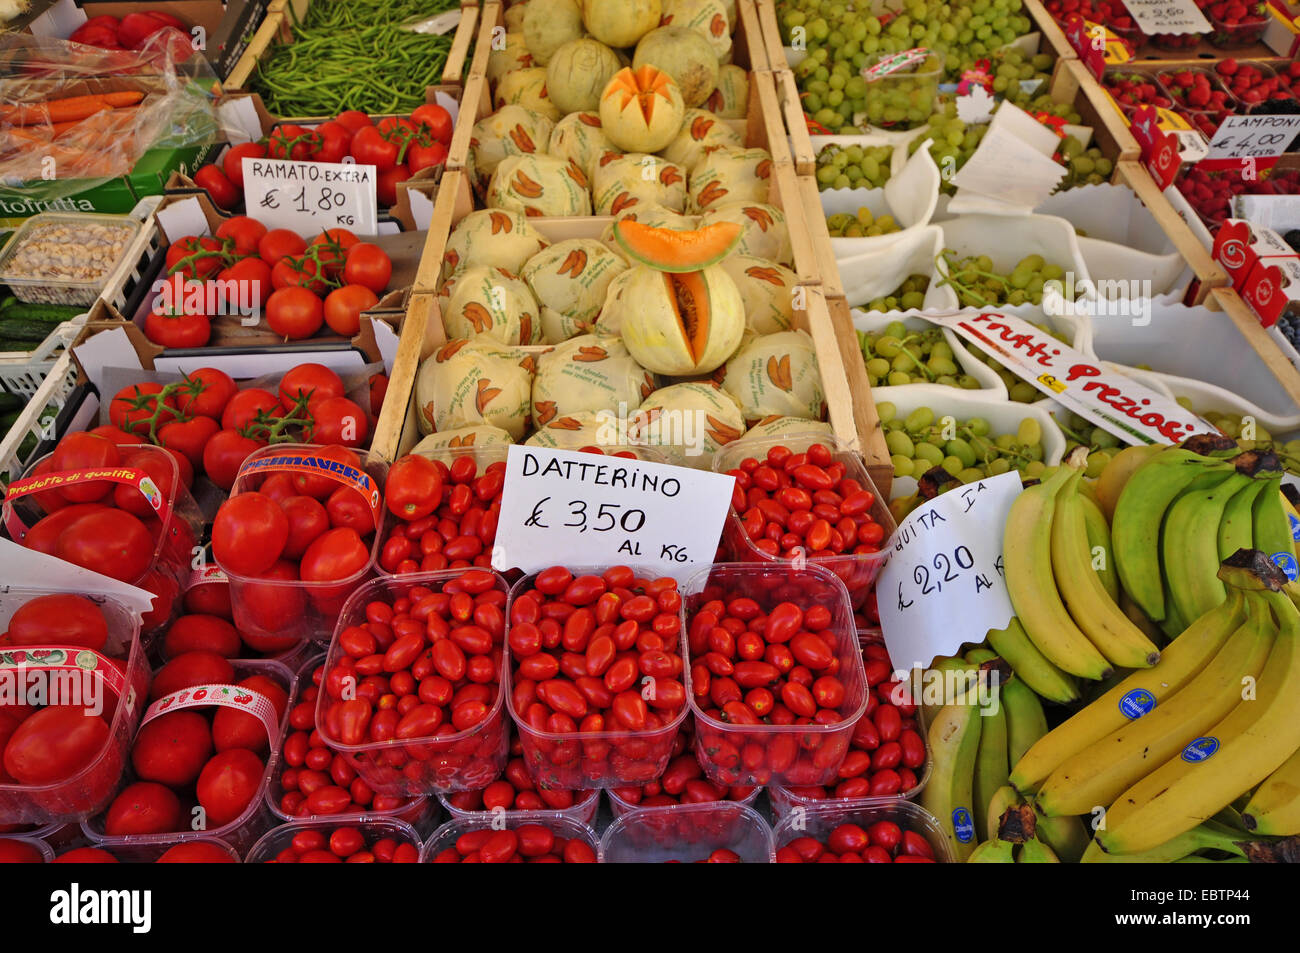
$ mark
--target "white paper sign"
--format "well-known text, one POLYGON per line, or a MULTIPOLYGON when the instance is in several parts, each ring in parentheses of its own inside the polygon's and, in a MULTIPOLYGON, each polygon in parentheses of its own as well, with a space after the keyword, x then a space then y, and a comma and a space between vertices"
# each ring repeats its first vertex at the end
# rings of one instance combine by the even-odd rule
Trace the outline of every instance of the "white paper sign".
POLYGON ((1058 136, 1023 110, 1004 101, 994 115, 987 132, 970 158, 952 177, 951 182, 959 188, 1027 209, 1035 208, 1053 194, 1067 170, 1050 158, 1061 142, 1058 136))
POLYGON ((1232 197, 1232 217, 1245 219, 1254 224, 1273 229, 1281 234, 1300 227, 1300 195, 1252 195, 1243 194, 1232 197))
POLYGON ((1226 117, 1211 139, 1206 157, 1209 160, 1227 160, 1276 158, 1281 155, 1300 131, 1300 115, 1273 115, 1254 114, 1226 117))
POLYGON ((307 238, 313 237, 326 228, 341 227, 360 235, 377 235, 376 166, 353 163, 333 163, 249 158, 242 159, 245 184, 245 203, 248 214, 271 227, 288 228, 307 238))
POLYGON ((1014 613, 1003 575, 1002 544, 1008 511, 1023 487, 1019 472, 1012 471, 953 489, 923 504, 904 519, 890 541, 888 561, 878 578, 876 590, 881 629, 896 670, 930 666, 936 656, 957 654, 963 642, 983 642, 989 629, 1005 627, 1014 613))
POLYGON ((1198 130, 1173 130, 1168 133, 1174 136, 1178 144, 1180 158, 1183 163, 1195 163, 1206 157, 1208 150, 1208 143, 1203 134, 1198 130))
POLYGON ((1217 432, 1212 426, 1173 401, 1131 379, 1104 369, 1101 364, 1014 315, 969 310, 939 314, 927 314, 927 319, 951 328, 959 335, 997 357, 998 362, 1073 413, 1077 413, 1129 444, 1178 444, 1196 432, 1217 432))
POLYGON ((734 477, 695 469, 573 451, 514 445, 509 448, 502 502, 492 564, 498 571, 517 567, 528 573, 556 565, 585 566, 635 565, 656 567, 681 582, 702 565, 713 561, 734 486, 734 477))
POLYGON ((1193 0, 1124 0, 1125 7, 1143 33, 1148 35, 1163 34, 1202 34, 1211 32, 1211 25, 1193 0))

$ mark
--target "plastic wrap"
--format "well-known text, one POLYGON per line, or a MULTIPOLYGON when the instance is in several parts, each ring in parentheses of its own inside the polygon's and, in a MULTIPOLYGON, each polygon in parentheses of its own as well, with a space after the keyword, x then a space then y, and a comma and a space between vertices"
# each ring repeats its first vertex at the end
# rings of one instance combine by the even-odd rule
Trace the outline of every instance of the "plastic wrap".
POLYGON ((213 106, 217 80, 206 60, 193 50, 189 36, 168 27, 151 36, 137 51, 108 50, 56 39, 17 35, 0 36, 0 183, 9 188, 20 187, 35 200, 54 201, 130 172, 149 149, 175 149, 214 143, 221 137, 213 106))

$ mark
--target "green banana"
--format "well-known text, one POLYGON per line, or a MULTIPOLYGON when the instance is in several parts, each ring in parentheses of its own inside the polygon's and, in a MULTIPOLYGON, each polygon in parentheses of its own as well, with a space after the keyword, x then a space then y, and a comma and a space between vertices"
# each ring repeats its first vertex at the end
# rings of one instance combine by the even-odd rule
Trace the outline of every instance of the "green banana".
POLYGON ((1099 547, 1101 551, 1101 567, 1094 569, 1112 602, 1119 602, 1119 586, 1118 575, 1114 565, 1112 544, 1109 525, 1101 508, 1093 499, 1085 494, 1080 493, 1080 506, 1084 513, 1086 532, 1090 554, 1095 554, 1099 547))
POLYGON ((1251 862, 1245 857, 1232 857, 1220 860, 1196 855, 1185 857, 1172 862, 1177 863, 1231 863, 1238 864, 1251 862))
POLYGON ((1162 568, 1178 613, 1184 620, 1195 619, 1224 600, 1227 590, 1217 575, 1220 563, 1216 529, 1221 522, 1226 505, 1233 495, 1252 481, 1250 476, 1234 473, 1216 485, 1202 489, 1190 489, 1178 497, 1165 513, 1161 541, 1162 568))
POLYGON ((1025 633, 1017 617, 1013 615, 1006 628, 988 631, 987 642, 1011 666, 1016 678, 1021 680, 1040 696, 1054 702, 1065 704, 1078 700, 1080 696, 1079 687, 1074 678, 1057 667, 1041 653, 1025 633))
POLYGON ((1021 845, 1016 861, 1018 863, 1059 863, 1060 859, 1050 847, 1037 837, 1033 837, 1021 845))
POLYGON ((1267 488, 1254 499, 1252 511, 1252 539, 1251 548, 1262 551, 1277 565, 1285 571, 1289 566, 1293 571, 1296 567, 1296 549, 1280 490, 1280 481, 1268 480, 1264 483, 1267 488))
MULTIPOLYGON (((1010 770, 1008 760, 1008 733, 1005 709, 999 704, 982 713, 979 744, 974 777, 974 804, 972 809, 976 822, 977 834, 982 839, 987 839, 996 835, 996 828, 990 829, 987 824, 987 815, 996 792, 1006 784, 1010 770)), ((995 699, 1001 692, 1001 686, 992 689, 995 699)))
POLYGON ((1078 863, 1091 840, 1091 834, 1082 818, 1075 816, 1047 817, 1035 804, 1037 836, 1052 849, 1064 863, 1078 863))
POLYGON ((973 851, 976 844, 973 810, 973 789, 975 765, 978 752, 982 720, 979 707, 973 704, 951 704, 943 707, 931 725, 927 737, 933 763, 931 777, 922 792, 921 804, 938 822, 956 862, 964 862, 973 851))
POLYGON ((1014 852, 1015 844, 995 837, 981 843, 971 854, 967 859, 966 863, 1015 863, 1014 852))
POLYGON ((1006 715, 1009 765, 1016 765, 1028 750, 1047 733, 1046 719, 1039 699, 1029 688, 1013 679, 1001 687, 999 702, 1006 715))
POLYGON ((1151 619, 1158 622, 1165 618, 1166 612, 1160 557, 1160 528, 1165 511, 1182 492, 1198 478, 1210 473, 1225 477, 1234 469, 1230 463, 1209 459, 1184 448, 1170 448, 1153 456, 1141 465, 1127 481, 1116 502, 1111 524, 1113 554, 1121 586, 1151 619))
MULTIPOLYGON (((933 703, 925 701, 927 693, 925 689, 929 682, 929 672, 937 672, 945 678, 948 672, 972 672, 976 670, 977 666, 972 665, 959 656, 937 658, 923 676, 921 697, 923 718, 926 725, 932 724, 943 706, 946 702, 933 703)), ((947 699, 947 693, 946 688, 941 697, 947 699)))
POLYGON ((1222 831, 1208 821, 1149 850, 1137 853, 1105 853, 1096 841, 1091 842, 1081 859, 1081 863, 1168 863, 1193 855, 1202 850, 1217 850, 1244 858, 1244 852, 1237 842, 1247 840, 1245 835, 1222 831))
POLYGON ((1218 528, 1217 539, 1218 557, 1220 561, 1226 559, 1239 549, 1252 547, 1252 507, 1260 493, 1270 482, 1256 480, 1241 489, 1228 501, 1218 528))
POLYGON ((991 836, 995 835, 998 830, 1002 818, 1008 809, 1019 807, 1022 803, 1022 799, 1010 785, 1004 785, 994 792, 985 815, 985 825, 991 836))

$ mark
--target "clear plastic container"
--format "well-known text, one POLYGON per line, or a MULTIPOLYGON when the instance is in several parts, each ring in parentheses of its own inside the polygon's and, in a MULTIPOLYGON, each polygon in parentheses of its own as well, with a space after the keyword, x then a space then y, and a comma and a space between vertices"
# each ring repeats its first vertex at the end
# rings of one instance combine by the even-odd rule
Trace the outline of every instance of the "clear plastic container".
MULTIPOLYGON (((289 709, 286 705, 286 710, 270 743, 262 779, 258 789, 240 816, 225 824, 208 830, 181 831, 144 835, 108 835, 104 830, 105 815, 101 813, 81 822, 82 831, 92 844, 113 852, 122 847, 153 847, 161 844, 169 846, 194 840, 221 840, 241 852, 276 822, 266 802, 265 792, 270 778, 276 774, 282 740, 287 723, 289 709)), ((237 682, 254 675, 262 675, 274 680, 292 697, 295 679, 292 671, 279 662, 267 660, 231 660, 237 682)), ((122 787, 135 780, 134 772, 128 767, 121 779, 122 787)))
POLYGON ((211 844, 234 863, 242 862, 241 854, 225 841, 216 838, 206 837, 195 840, 176 840, 126 846, 114 846, 110 847, 90 842, 78 828, 78 836, 57 847, 54 851, 56 858, 79 848, 96 848, 112 854, 120 863, 143 864, 157 863, 167 851, 182 844, 211 844))
POLYGON ((869 124, 877 128, 910 129, 922 125, 933 112, 944 70, 943 59, 937 52, 929 52, 923 59, 891 69, 901 54, 887 53, 869 56, 861 71, 863 77, 867 80, 866 117, 869 124), (876 75, 875 70, 885 71, 876 75))
POLYGON ((1237 49, 1252 46, 1260 42, 1270 20, 1263 3, 1255 3, 1253 16, 1245 21, 1237 24, 1229 24, 1215 17, 1209 9, 1203 11, 1214 29, 1205 37, 1211 45, 1218 49, 1237 49))
MULTIPOLYGON (((414 796, 482 788, 496 778, 505 766, 509 748, 509 733, 504 711, 506 688, 504 673, 499 673, 498 692, 487 717, 475 727, 435 738, 418 738, 348 745, 329 737, 324 726, 324 713, 330 697, 323 690, 318 697, 316 721, 324 741, 333 750, 342 754, 375 793, 414 796)), ((342 608, 326 658, 327 672, 343 654, 338 637, 348 628, 365 620, 365 606, 374 599, 393 600, 416 585, 440 590, 443 584, 459 577, 465 570, 445 570, 437 572, 408 574, 397 578, 371 580, 357 589, 342 608)), ((493 572, 499 590, 506 593, 510 589, 504 578, 493 572)), ((502 666, 507 664, 503 651, 502 666)))
POLYGON ((1148 37, 1150 44, 1160 50, 1178 52, 1191 50, 1200 45, 1200 34, 1192 33, 1186 34, 1153 34, 1148 37))
POLYGON ((1222 116, 1240 111, 1241 103, 1222 82, 1218 75, 1213 70, 1196 67, 1179 67, 1175 69, 1164 69, 1155 75, 1162 90, 1180 111, 1191 113, 1203 113, 1212 116, 1222 116), (1185 72, 1208 77, 1210 89, 1226 93, 1224 109, 1191 105, 1184 97, 1176 96, 1173 90, 1180 85, 1174 81, 1175 74, 1185 72))
POLYGON ((923 836, 932 849, 936 861, 940 863, 954 863, 953 858, 938 822, 933 816, 914 803, 902 800, 892 802, 841 807, 825 805, 810 807, 807 811, 785 817, 779 821, 773 832, 774 846, 777 853, 790 842, 802 837, 811 837, 824 843, 831 832, 838 826, 845 823, 853 823, 865 828, 879 821, 889 821, 923 836))
POLYGON ((303 831, 320 831, 327 838, 337 828, 357 828, 363 833, 367 847, 382 839, 388 838, 414 846, 418 852, 421 848, 421 838, 413 826, 401 820, 386 816, 364 815, 326 819, 297 820, 268 831, 247 851, 244 862, 249 864, 274 862, 279 853, 289 847, 295 835, 303 831))
MULTIPOLYGON (((192 496, 180 481, 176 461, 166 450, 148 445, 119 445, 119 449, 151 454, 155 462, 149 465, 170 469, 173 491, 166 501, 166 512, 148 568, 135 579, 124 580, 155 595, 154 605, 144 617, 141 628, 146 643, 173 619, 180 605, 182 588, 190 576, 195 547, 202 534, 203 518, 192 496)), ((5 500, 0 511, 10 539, 22 542, 46 514, 37 493, 5 500)), ((23 479, 51 472, 53 452, 33 462, 23 474, 23 479)))
MULTIPOLYGON (((646 807, 626 801, 610 788, 607 792, 609 798, 613 817, 617 819, 631 813, 655 810, 664 810, 673 807, 690 806, 688 805, 666 805, 655 807, 646 807)), ((729 799, 713 802, 699 802, 706 804, 737 804, 748 807, 754 804, 763 789, 759 787, 753 787, 749 795, 742 799, 733 801, 729 799)))
POLYGON ((1131 26, 1121 27, 1113 23, 1107 23, 1105 27, 1126 43, 1133 57, 1148 44, 1149 37, 1142 31, 1135 21, 1131 26))
MULTIPOLYGON (((123 605, 105 596, 87 595, 100 607, 108 626, 108 639, 97 655, 84 649, 69 649, 64 653, 86 673, 108 662, 121 671, 126 689, 121 705, 112 689, 105 683, 83 681, 70 691, 95 691, 94 685, 103 685, 105 693, 100 697, 106 711, 111 703, 108 737, 103 747, 85 767, 66 779, 42 785, 0 783, 0 820, 6 824, 25 824, 39 827, 24 834, 39 835, 57 830, 60 825, 78 822, 105 808, 115 794, 130 744, 143 711, 149 678, 148 665, 139 635, 139 623, 134 614, 123 605)), ((60 594, 56 591, 13 587, 0 590, 0 628, 6 626, 14 611, 34 598, 60 594)), ((23 648, 7 646, 0 650, 0 667, 16 674, 23 648)), ((46 656, 46 661, 57 665, 58 657, 46 656)), ((83 701, 93 704, 94 699, 83 696, 83 701)))
MULTIPOLYGON (((290 815, 281 808, 283 794, 282 779, 288 766, 284 761, 283 750, 286 742, 282 741, 280 761, 266 788, 265 796, 269 809, 283 823, 317 819, 344 819, 362 817, 392 817, 410 824, 419 831, 430 831, 438 817, 437 803, 428 797, 409 797, 399 806, 391 810, 376 810, 368 808, 331 815, 290 815)), ((298 667, 293 693, 289 701, 290 713, 299 704, 303 690, 312 683, 312 672, 324 664, 326 655, 318 652, 298 667)), ((295 730, 290 724, 285 733, 285 741, 295 730)))
POLYGON ((652 863, 705 861, 716 850, 729 850, 738 855, 741 863, 771 863, 774 855, 772 829, 762 817, 750 807, 731 801, 638 809, 619 817, 605 830, 600 843, 600 863, 652 863))
MULTIPOLYGON (((473 460, 476 466, 476 479, 484 473, 490 465, 499 463, 505 465, 510 444, 493 444, 488 446, 448 447, 417 451, 417 455, 442 464, 449 468, 459 459, 466 458, 473 460)), ((385 507, 381 531, 381 543, 378 551, 382 556, 384 545, 391 536, 395 528, 405 525, 408 521, 402 520, 385 507)), ((376 571, 381 577, 390 578, 410 575, 410 573, 394 573, 387 570, 380 562, 380 556, 376 556, 376 571)), ((492 542, 495 538, 495 530, 489 539, 482 539, 481 553, 490 557, 492 542)), ((473 505, 485 508, 492 502, 475 498, 473 505)), ((451 489, 451 485, 444 485, 444 506, 451 489)))
POLYGON ((596 834, 592 828, 564 814, 543 811, 539 812, 508 812, 500 816, 486 816, 455 818, 440 827, 425 843, 421 856, 421 862, 432 863, 444 851, 455 846, 458 839, 464 834, 485 829, 503 829, 516 830, 521 826, 533 824, 544 826, 556 836, 570 840, 577 839, 589 847, 594 857, 599 855, 599 842, 596 834))
MULTIPOLYGON (((583 792, 586 796, 578 800, 569 808, 552 810, 547 812, 570 817, 586 826, 592 826, 598 812, 600 801, 600 791, 594 789, 583 792)), ((468 818, 493 817, 494 811, 469 811, 455 807, 444 794, 438 794, 438 800, 451 818, 468 818)), ((515 811, 505 811, 507 817, 520 812, 515 811)))
POLYGON ((54 851, 50 846, 40 839, 26 835, 14 835, 0 835, 0 843, 9 842, 25 845, 32 848, 41 855, 43 863, 50 863, 54 858, 54 851))
POLYGON ((689 644, 685 670, 690 707, 695 719, 697 757, 711 782, 727 786, 824 785, 833 780, 849 748, 852 733, 867 704, 867 684, 852 613, 845 588, 837 576, 814 564, 800 569, 787 564, 750 564, 721 564, 694 574, 683 588, 688 633, 695 609, 711 599, 751 598, 766 612, 780 602, 790 601, 805 609, 821 605, 831 612, 839 671, 846 695, 838 711, 842 720, 832 725, 732 725, 708 716, 698 703, 691 688, 689 644))
MULTIPOLYGON (((508 651, 506 696, 509 712, 522 742, 524 759, 530 774, 540 786, 559 789, 578 790, 615 787, 642 784, 661 775, 671 757, 674 740, 688 712, 686 704, 668 724, 655 730, 558 733, 533 729, 515 707, 513 695, 514 674, 513 653, 508 651)), ((532 588, 537 573, 523 577, 512 586, 507 611, 508 621, 515 599, 532 588)), ((569 570, 576 576, 588 574, 601 575, 610 567, 569 566, 569 570)), ((685 630, 683 625, 679 648, 683 661, 683 680, 689 697, 689 682, 685 680, 686 659, 685 630)), ((661 575, 655 571, 633 567, 639 578, 654 579, 661 575)))
POLYGON ((126 215, 42 212, 25 220, 0 252, 0 283, 6 284, 20 302, 49 303, 89 307, 94 303, 143 223, 126 215))
MULTIPOLYGON (((807 434, 789 434, 767 438, 735 441, 723 447, 713 458, 714 472, 723 473, 739 468, 744 458, 753 457, 763 462, 769 449, 775 446, 784 446, 801 453, 814 443, 821 443, 831 450, 833 460, 844 464, 847 478, 855 480, 875 497, 868 514, 884 529, 884 541, 888 541, 897 528, 885 499, 877 490, 860 455, 844 449, 837 439, 826 434, 811 433, 807 434)), ((865 603, 884 564, 887 553, 882 540, 882 551, 870 554, 852 554, 808 558, 805 562, 827 568, 844 583, 854 608, 860 607, 865 603)), ((723 540, 732 561, 791 565, 793 560, 775 558, 758 549, 746 534, 739 514, 731 507, 724 525, 723 540)))
MULTIPOLYGON (((286 647, 294 641, 329 641, 334 623, 348 597, 373 574, 382 534, 375 532, 370 543, 370 558, 365 566, 347 578, 335 581, 270 580, 238 573, 225 566, 220 566, 229 578, 234 624, 241 631, 261 638, 283 640, 286 647)), ((231 497, 258 489, 266 477, 274 473, 289 471, 289 467, 263 467, 262 461, 286 455, 307 454, 324 448, 305 444, 279 444, 261 448, 249 456, 241 467, 231 490, 231 497)), ((369 451, 353 449, 352 453, 356 456, 376 493, 382 492, 388 465, 369 451)))

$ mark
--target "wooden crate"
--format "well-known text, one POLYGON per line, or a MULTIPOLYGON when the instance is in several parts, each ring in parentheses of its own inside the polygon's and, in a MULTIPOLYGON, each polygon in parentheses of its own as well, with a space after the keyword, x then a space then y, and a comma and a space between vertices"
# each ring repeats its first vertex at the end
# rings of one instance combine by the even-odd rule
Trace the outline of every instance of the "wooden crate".
POLYGON ((1140 148, 1126 126, 1120 127, 1114 121, 1115 111, 1103 87, 1078 60, 1062 60, 1054 74, 1051 89, 1052 98, 1057 102, 1072 101, 1085 124, 1093 128, 1094 144, 1101 148, 1104 155, 1116 161, 1135 160, 1140 157, 1140 148))
MULTIPOLYGON (((733 58, 732 62, 748 70, 766 71, 774 68, 764 31, 760 22, 759 0, 736 0, 736 23, 732 24, 733 32, 733 58)), ((779 37, 776 48, 780 55, 777 62, 784 65, 784 55, 780 51, 779 37)), ((770 4, 771 0, 760 0, 770 4)))
POLYGON ((1129 186, 1148 209, 1197 277, 1194 296, 1188 304, 1202 304, 1214 289, 1229 286, 1229 275, 1214 260, 1212 256, 1170 203, 1144 166, 1138 161, 1122 161, 1116 164, 1115 183, 1129 186))
POLYGON ((1034 22, 1043 39, 1043 43, 1040 48, 1048 48, 1061 60, 1077 60, 1077 54, 1066 38, 1063 30, 1039 0, 1023 0, 1023 10, 1034 22))
POLYGON ((470 142, 475 123, 492 112, 488 82, 485 75, 475 74, 471 71, 461 98, 460 109, 449 150, 446 165, 447 169, 465 170, 469 169, 469 158, 470 142))
MULTIPOLYGON (((810 325, 825 321, 833 338, 838 367, 833 392, 831 383, 826 386, 831 422, 836 435, 843 439, 850 433, 855 436, 853 443, 857 451, 862 454, 873 481, 884 498, 888 498, 893 478, 893 467, 855 330, 847 301, 841 296, 826 296, 821 289, 809 289, 810 325)), ((819 348, 818 355, 822 361, 822 352, 819 348)))
MULTIPOLYGON (((266 17, 224 84, 227 89, 245 89, 253 75, 259 62, 266 56, 273 45, 293 43, 292 23, 302 18, 310 4, 310 0, 277 0, 271 4, 266 17)), ((461 85, 465 59, 477 26, 477 8, 467 8, 462 14, 440 81, 452 85, 461 85)))
POLYGON ((430 294, 413 294, 409 303, 391 373, 385 401, 371 440, 371 452, 381 460, 391 462, 418 442, 419 436, 415 406, 415 380, 423 354, 423 345, 430 322, 439 322, 435 296, 430 294), (414 431, 413 435, 404 433, 408 424, 414 431))
POLYGON ((498 0, 491 0, 480 8, 475 33, 476 37, 469 72, 469 78, 486 76, 488 60, 492 50, 493 35, 496 28, 504 26, 504 5, 498 0))
POLYGON ((812 176, 815 172, 815 156, 802 103, 802 99, 792 70, 785 69, 772 72, 780 114, 783 120, 792 158, 797 174, 801 176, 812 176))
POLYGON ((778 22, 774 0, 738 0, 738 8, 742 3, 750 6, 753 10, 761 36, 760 44, 765 60, 764 68, 775 71, 788 70, 789 66, 785 55, 782 37, 778 22))
POLYGON ((1238 329, 1242 336, 1256 352, 1293 401, 1300 405, 1300 371, 1287 358, 1250 308, 1232 288, 1220 287, 1211 291, 1205 303, 1211 309, 1222 310, 1238 329))

